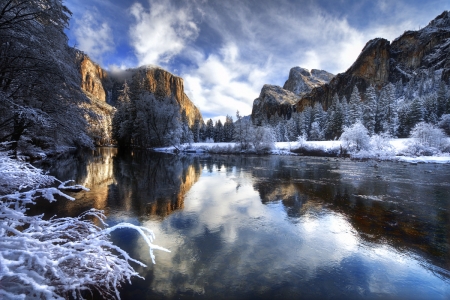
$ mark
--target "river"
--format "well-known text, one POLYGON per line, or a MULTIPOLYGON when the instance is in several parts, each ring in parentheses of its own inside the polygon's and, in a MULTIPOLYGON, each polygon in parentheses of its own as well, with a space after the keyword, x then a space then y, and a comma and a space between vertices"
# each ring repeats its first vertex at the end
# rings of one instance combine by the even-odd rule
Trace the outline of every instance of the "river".
POLYGON ((224 299, 450 299, 450 165, 426 164, 415 165, 395 162, 355 161, 345 159, 286 156, 180 156, 142 151, 119 152, 114 148, 99 148, 94 151, 49 162, 41 166, 62 180, 71 179, 88 187, 92 191, 72 194, 78 199, 74 202, 62 200, 45 206, 46 215, 75 216, 92 207, 104 210, 110 225, 127 222, 151 228, 156 234, 155 244, 171 249, 170 253, 156 252, 156 265, 151 264, 146 245, 137 234, 129 230, 116 231, 112 237, 115 243, 146 264, 147 268, 136 267, 145 280, 137 278, 121 289, 122 299, 177 299, 181 298, 224 299))

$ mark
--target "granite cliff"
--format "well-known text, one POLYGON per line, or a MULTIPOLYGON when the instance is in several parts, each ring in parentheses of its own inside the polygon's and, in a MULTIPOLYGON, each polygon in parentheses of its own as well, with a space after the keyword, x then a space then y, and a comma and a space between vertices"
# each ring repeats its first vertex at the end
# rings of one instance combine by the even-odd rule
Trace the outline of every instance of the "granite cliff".
POLYGON ((81 87, 84 92, 89 98, 114 106, 125 81, 132 85, 133 80, 139 82, 140 91, 132 91, 137 93, 146 92, 150 92, 162 98, 169 98, 173 97, 179 105, 180 111, 185 110, 189 125, 192 127, 196 120, 203 121, 201 113, 184 92, 184 86, 183 79, 170 73, 162 68, 154 66, 145 66, 138 68, 134 68, 119 72, 108 72, 95 63, 86 55, 82 53, 77 53, 77 60, 81 77, 81 87))
MULTIPOLYGON (((357 86, 364 102, 364 92, 371 84, 378 90, 388 83, 396 83, 400 81, 405 84, 412 80, 414 82, 420 74, 426 70, 431 71, 440 76, 443 81, 448 82, 450 78, 450 11, 445 11, 434 19, 425 27, 417 31, 406 31, 399 37, 391 42, 382 38, 377 38, 367 42, 357 59, 347 71, 334 76, 324 71, 319 71, 323 76, 319 75, 317 70, 308 71, 298 67, 291 69, 289 77, 283 88, 299 96, 292 107, 299 113, 307 107, 312 106, 318 101, 326 111, 331 104, 333 96, 337 94, 341 99, 344 95, 349 100, 354 86, 357 86)), ((264 111, 265 115, 269 116, 285 109, 272 105, 261 103, 265 98, 261 96, 254 101, 258 104, 253 106, 252 120, 261 120, 262 107, 267 107, 264 111)), ((285 93, 281 92, 280 97, 285 93)))
POLYGON ((299 96, 292 92, 275 85, 264 85, 258 98, 254 100, 253 105, 251 118, 254 125, 262 125, 268 121, 271 116, 277 114, 280 116, 286 116, 290 117, 292 111, 292 107, 298 102, 299 96))
POLYGON ((422 29, 417 31, 406 31, 399 37, 390 43, 387 39, 379 38, 373 39, 367 43, 354 63, 346 72, 338 74, 327 84, 312 89, 310 93, 304 95, 296 104, 296 110, 300 112, 307 106, 311 106, 318 101, 326 110, 331 104, 333 95, 337 93, 340 98, 346 96, 348 100, 355 84, 362 94, 370 84, 379 89, 388 82, 395 83, 401 80, 404 84, 408 82, 423 70, 432 70, 441 74, 441 80, 448 81, 450 74, 450 58, 449 54, 450 48, 450 12, 445 11, 422 29))
POLYGON ((321 86, 326 83, 329 83, 334 76, 334 75, 330 73, 323 70, 312 69, 311 71, 300 67, 291 68, 288 79, 285 83, 283 89, 290 91, 296 94, 301 96, 305 94, 310 92, 313 88, 321 86))

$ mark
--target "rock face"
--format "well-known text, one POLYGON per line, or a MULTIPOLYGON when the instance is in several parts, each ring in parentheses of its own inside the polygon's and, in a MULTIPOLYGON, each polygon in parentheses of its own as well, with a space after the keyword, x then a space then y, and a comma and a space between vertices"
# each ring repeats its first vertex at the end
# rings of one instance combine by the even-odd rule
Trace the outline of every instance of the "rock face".
POLYGON ((138 81, 143 88, 142 92, 146 91, 165 98, 169 98, 173 97, 179 105, 181 111, 185 110, 187 117, 189 126, 193 126, 196 120, 203 122, 201 113, 184 92, 184 86, 183 79, 172 74, 161 68, 153 66, 147 66, 128 70, 118 73, 109 73, 96 64, 85 54, 79 52, 77 55, 77 60, 82 78, 81 87, 88 97, 111 105, 115 105, 120 90, 122 89, 125 79, 131 85, 134 80, 138 81))
MULTIPOLYGON (((337 94, 341 99, 344 95, 349 100, 354 86, 358 86, 363 102, 365 90, 372 84, 378 90, 389 82, 396 84, 401 79, 404 85, 424 70, 434 70, 437 74, 441 74, 441 79, 448 82, 450 78, 450 11, 445 11, 422 29, 417 31, 407 31, 391 43, 387 40, 382 38, 373 39, 367 43, 354 63, 348 70, 335 76, 325 71, 312 70, 311 72, 299 67, 292 68, 288 79, 283 88, 299 95, 298 100, 294 106, 297 112, 303 111, 306 107, 312 106, 318 101, 326 111, 331 104, 333 96, 337 94)), ((257 104, 252 112, 252 120, 261 120, 261 107, 265 107, 264 113, 269 116, 280 110, 274 106, 257 104)), ((257 101, 261 102, 261 95, 257 101)))
POLYGON ((312 69, 311 72, 309 70, 299 67, 293 67, 290 71, 288 80, 284 83, 283 89, 290 91, 296 94, 301 96, 310 92, 314 88, 330 82, 334 75, 323 70, 312 69))
POLYGON ((284 89, 275 85, 271 85, 265 84, 262 89, 259 97, 253 101, 252 115, 251 115, 253 124, 261 125, 267 122, 272 115, 277 114, 280 116, 285 116, 290 117, 293 107, 297 102, 299 100, 299 96, 290 91, 284 89))
POLYGON ((82 53, 78 53, 77 58, 82 79, 81 84, 82 89, 88 96, 96 98, 98 100, 106 102, 106 92, 104 88, 104 83, 108 80, 108 76, 107 72, 98 65, 92 61, 88 56, 82 53))
POLYGON ((361 93, 364 102, 364 93, 369 84, 379 89, 388 82, 395 83, 401 80, 406 83, 415 75, 426 69, 442 70, 442 80, 448 81, 450 76, 450 13, 445 11, 420 31, 407 31, 391 43, 385 39, 378 38, 368 42, 355 62, 346 72, 338 74, 327 84, 314 88, 308 93, 302 96, 296 105, 296 110, 299 112, 319 101, 326 110, 331 104, 333 95, 337 94, 340 98, 346 96, 348 100, 355 84, 361 93))
POLYGON ((196 120, 203 122, 201 113, 184 92, 184 83, 182 78, 174 75, 163 69, 155 66, 147 66, 129 70, 133 75, 132 79, 142 83, 146 90, 158 96, 171 98, 172 97, 176 100, 180 107, 180 109, 185 111, 188 119, 189 126, 193 126, 196 120))

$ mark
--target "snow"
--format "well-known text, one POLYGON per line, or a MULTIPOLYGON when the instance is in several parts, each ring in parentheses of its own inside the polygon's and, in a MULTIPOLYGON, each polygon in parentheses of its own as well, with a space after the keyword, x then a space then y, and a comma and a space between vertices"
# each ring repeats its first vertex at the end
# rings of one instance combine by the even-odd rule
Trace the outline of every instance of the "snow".
MULTIPOLYGON (((406 151, 409 145, 415 141, 413 138, 395 138, 389 140, 390 149, 379 150, 361 151, 356 153, 352 153, 351 156, 356 159, 373 159, 392 160, 413 163, 450 163, 450 153, 442 153, 431 156, 423 156, 415 157, 406 155, 406 151)), ((311 150, 321 150, 326 153, 330 153, 341 149, 342 143, 338 140, 332 141, 305 141, 300 144, 299 142, 276 142, 273 149, 269 154, 276 155, 298 155, 291 151, 301 146, 311 150)), ((193 143, 190 145, 184 145, 178 148, 187 153, 204 153, 215 152, 212 150, 219 148, 225 149, 227 148, 232 149, 236 143, 232 142, 228 143, 193 143)), ((172 145, 172 147, 156 148, 152 150, 159 152, 173 153, 175 149, 172 145)), ((225 153, 234 153, 232 152, 224 152, 225 153)))
POLYGON ((162 247, 152 244, 155 237, 150 229, 126 223, 121 223, 109 228, 104 221, 105 217, 103 211, 91 209, 77 217, 43 219, 44 215, 27 216, 28 206, 34 204, 38 198, 44 198, 50 202, 56 201, 54 195, 58 195, 69 200, 76 200, 61 191, 89 190, 80 185, 67 185, 70 181, 62 182, 27 163, 11 158, 8 152, 0 151, 0 295, 0 299, 65 299, 69 294, 74 298, 82 298, 81 292, 95 289, 106 299, 120 299, 118 289, 124 282, 130 282, 131 277, 139 275, 130 264, 132 262, 144 267, 143 263, 130 257, 128 253, 113 244, 110 238, 110 233, 116 230, 131 229, 137 231, 143 238, 149 248, 150 259, 155 262, 154 250, 170 251, 162 247), (60 183, 58 187, 47 187, 56 182, 60 183), (100 221, 101 227, 94 224, 95 219, 100 221))

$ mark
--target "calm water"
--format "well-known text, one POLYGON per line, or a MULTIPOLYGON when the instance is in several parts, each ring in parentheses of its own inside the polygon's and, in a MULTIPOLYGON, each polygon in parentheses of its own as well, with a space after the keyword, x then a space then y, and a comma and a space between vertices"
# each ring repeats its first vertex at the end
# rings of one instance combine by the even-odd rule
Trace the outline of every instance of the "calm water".
POLYGON ((196 298, 235 299, 311 299, 322 298, 355 299, 364 298, 387 299, 450 299, 450 165, 416 165, 380 162, 358 162, 339 159, 275 156, 205 156, 199 157, 162 155, 146 152, 118 153, 116 149, 102 148, 91 153, 60 160, 45 167, 61 179, 73 179, 90 188, 91 192, 75 194, 78 199, 74 203, 62 200, 46 209, 48 215, 76 215, 92 207, 105 210, 110 225, 125 221, 150 228, 157 234, 155 243, 170 249, 172 253, 156 252, 156 265, 152 265, 144 242, 133 231, 123 230, 113 235, 114 241, 149 266, 138 270, 145 280, 137 279, 122 290, 122 299, 196 298))

